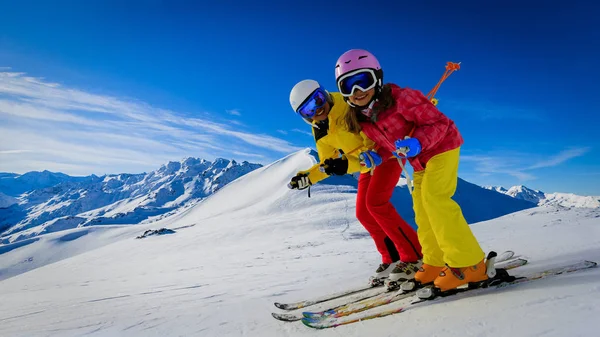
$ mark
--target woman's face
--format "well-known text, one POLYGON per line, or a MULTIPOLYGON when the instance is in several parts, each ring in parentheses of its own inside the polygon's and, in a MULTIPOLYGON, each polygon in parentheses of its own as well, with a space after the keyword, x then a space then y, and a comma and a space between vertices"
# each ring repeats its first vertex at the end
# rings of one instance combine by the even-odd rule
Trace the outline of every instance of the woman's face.
POLYGON ((356 89, 353 93, 353 95, 349 97, 349 101, 353 104, 357 106, 365 106, 370 102, 373 97, 375 93, 375 88, 373 88, 365 92, 360 90, 361 89, 356 89))
POLYGON ((315 121, 321 121, 326 120, 330 111, 330 106, 329 102, 326 102, 321 108, 317 109, 315 114, 312 119, 315 121))

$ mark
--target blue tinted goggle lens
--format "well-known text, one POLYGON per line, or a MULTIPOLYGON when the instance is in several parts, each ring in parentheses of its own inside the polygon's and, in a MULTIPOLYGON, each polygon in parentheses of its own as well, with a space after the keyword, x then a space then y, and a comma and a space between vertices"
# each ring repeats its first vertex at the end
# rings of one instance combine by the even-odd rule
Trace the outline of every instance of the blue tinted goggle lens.
POLYGON ((355 86, 359 87, 361 90, 366 91, 370 89, 374 85, 376 80, 373 76, 371 72, 361 72, 344 79, 340 82, 339 89, 343 95, 351 95, 355 86))
POLYGON ((327 97, 325 92, 321 89, 317 89, 297 111, 300 115, 306 118, 312 118, 315 114, 318 109, 324 106, 327 101, 327 97))

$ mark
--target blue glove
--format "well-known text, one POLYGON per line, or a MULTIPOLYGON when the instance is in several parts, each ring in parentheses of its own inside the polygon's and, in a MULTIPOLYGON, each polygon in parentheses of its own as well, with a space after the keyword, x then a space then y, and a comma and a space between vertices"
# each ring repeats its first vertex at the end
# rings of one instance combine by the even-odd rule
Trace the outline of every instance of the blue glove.
POLYGON ((360 165, 371 169, 374 168, 382 163, 382 159, 380 155, 378 155, 375 151, 369 150, 359 154, 360 165))
POLYGON ((421 152, 421 145, 418 139, 414 138, 407 138, 403 140, 397 140, 395 143, 396 150, 393 154, 399 158, 408 158, 413 157, 417 155, 421 152))

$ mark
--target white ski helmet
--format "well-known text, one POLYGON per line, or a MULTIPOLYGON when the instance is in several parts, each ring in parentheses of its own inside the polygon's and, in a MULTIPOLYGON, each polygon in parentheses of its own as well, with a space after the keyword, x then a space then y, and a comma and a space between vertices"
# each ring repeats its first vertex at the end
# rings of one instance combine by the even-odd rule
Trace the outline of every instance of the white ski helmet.
POLYGON ((290 93, 290 102, 292 109, 296 112, 302 103, 316 90, 320 88, 320 84, 314 80, 304 80, 297 83, 292 89, 290 93))

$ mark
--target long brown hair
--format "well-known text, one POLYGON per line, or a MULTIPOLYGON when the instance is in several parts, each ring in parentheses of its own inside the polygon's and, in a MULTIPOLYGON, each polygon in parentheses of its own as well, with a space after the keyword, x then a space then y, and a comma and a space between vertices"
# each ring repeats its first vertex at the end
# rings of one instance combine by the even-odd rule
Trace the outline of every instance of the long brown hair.
MULTIPOLYGON (((378 100, 376 104, 374 105, 372 118, 371 120, 376 120, 377 116, 380 112, 385 110, 391 107, 395 102, 391 92, 391 87, 386 83, 382 88, 377 98, 378 100)), ((360 126, 359 121, 363 121, 368 118, 361 112, 362 108, 354 107, 350 106, 348 113, 344 116, 344 121, 349 132, 358 134, 361 130, 360 126)))

